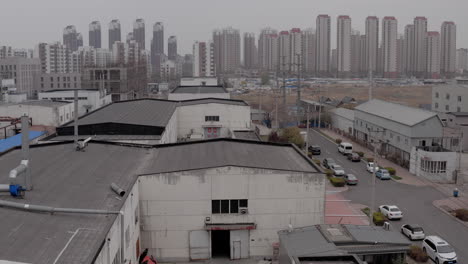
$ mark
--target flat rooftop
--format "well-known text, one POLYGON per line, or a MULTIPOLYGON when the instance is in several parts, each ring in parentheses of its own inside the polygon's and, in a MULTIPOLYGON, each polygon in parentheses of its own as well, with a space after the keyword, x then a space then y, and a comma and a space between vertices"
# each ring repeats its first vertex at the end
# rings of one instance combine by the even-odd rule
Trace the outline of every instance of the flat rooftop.
POLYGON ((177 94, 186 94, 184 93, 193 94, 200 94, 221 93, 228 93, 228 92, 224 87, 220 86, 180 86, 176 88, 170 93, 177 94))

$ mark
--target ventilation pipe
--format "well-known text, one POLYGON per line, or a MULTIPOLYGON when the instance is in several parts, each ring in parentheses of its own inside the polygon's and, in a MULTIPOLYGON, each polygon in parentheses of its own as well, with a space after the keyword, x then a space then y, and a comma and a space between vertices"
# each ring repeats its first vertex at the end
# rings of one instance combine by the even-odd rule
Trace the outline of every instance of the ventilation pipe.
POLYGON ((34 212, 47 212, 52 214, 55 213, 88 214, 103 215, 107 215, 111 214, 116 215, 120 215, 121 233, 121 238, 120 236, 121 244, 121 257, 122 261, 125 261, 125 234, 124 211, 113 211, 90 209, 63 208, 58 208, 47 206, 19 203, 8 201, 0 200, 0 207, 4 207, 34 212))
MULTIPOLYGON (((33 188, 32 180, 31 179, 30 170, 28 166, 29 162, 29 117, 25 115, 21 117, 22 145, 22 153, 23 159, 20 165, 16 168, 18 168, 23 165, 25 166, 23 173, 24 173, 25 183, 24 187, 28 191, 32 190, 33 188)), ((10 179, 12 175, 10 171, 10 179)))
POLYGON ((84 140, 82 141, 77 141, 76 146, 76 150, 79 151, 84 151, 85 147, 87 146, 88 142, 92 140, 92 137, 89 137, 84 140))
POLYGON ((111 189, 121 197, 123 197, 125 195, 125 191, 117 185, 114 183, 112 183, 110 187, 111 187, 111 189))

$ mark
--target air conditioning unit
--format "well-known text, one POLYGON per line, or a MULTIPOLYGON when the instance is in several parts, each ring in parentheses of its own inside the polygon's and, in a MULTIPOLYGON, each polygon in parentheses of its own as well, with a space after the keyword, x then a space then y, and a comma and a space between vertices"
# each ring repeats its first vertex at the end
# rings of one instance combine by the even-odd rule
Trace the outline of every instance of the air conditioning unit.
POLYGON ((241 207, 240 209, 239 207, 239 213, 243 215, 248 214, 248 208, 245 208, 241 207))
POLYGON ((206 217, 205 219, 205 223, 210 223, 211 221, 211 217, 206 217))

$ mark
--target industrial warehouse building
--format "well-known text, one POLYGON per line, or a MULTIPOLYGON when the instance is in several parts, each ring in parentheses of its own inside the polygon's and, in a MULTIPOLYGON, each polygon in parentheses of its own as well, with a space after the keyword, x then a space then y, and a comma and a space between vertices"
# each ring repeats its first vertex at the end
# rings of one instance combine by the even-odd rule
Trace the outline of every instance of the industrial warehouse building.
MULTIPOLYGON (((229 139, 212 140, 150 146, 114 143, 102 141, 91 141, 85 149, 77 152, 75 145, 67 142, 49 143, 32 146, 28 157, 33 189, 27 192, 22 200, 5 194, 0 199, 0 232, 9 236, 0 236, 0 260, 27 263, 137 263, 138 256, 142 249, 148 248, 158 261, 184 261, 217 257, 232 259, 273 255, 273 245, 279 241, 277 232, 290 226, 299 227, 324 223, 325 176, 316 165, 312 162, 295 146, 260 142, 229 139), (114 192, 110 187, 113 182, 126 192, 114 192), (40 209, 54 214, 34 211, 34 205, 47 206, 40 209), (64 212, 64 208, 79 209, 73 213, 64 212), (11 203, 20 204, 22 209, 12 208, 11 203), (100 210, 99 215, 88 210, 100 210)), ((26 156, 19 150, 14 150, 2 155, 0 161, 0 184, 12 184, 7 174, 26 156)), ((20 178, 16 185, 24 182, 20 178)))
MULTIPOLYGON (((239 100, 212 98, 175 101, 152 99, 143 99, 115 102, 79 118, 78 123, 78 133, 81 138, 93 137, 93 139, 124 143, 155 144, 175 143, 175 142, 226 137, 233 137, 234 131, 251 131, 250 106, 243 101, 239 100)), ((74 130, 74 120, 61 127, 57 128, 57 137, 49 140, 53 141, 73 140, 74 130)))
POLYGON ((230 99, 230 94, 224 87, 220 86, 206 86, 200 85, 198 86, 180 86, 174 89, 168 96, 168 100, 189 100, 194 99, 211 98, 230 99))

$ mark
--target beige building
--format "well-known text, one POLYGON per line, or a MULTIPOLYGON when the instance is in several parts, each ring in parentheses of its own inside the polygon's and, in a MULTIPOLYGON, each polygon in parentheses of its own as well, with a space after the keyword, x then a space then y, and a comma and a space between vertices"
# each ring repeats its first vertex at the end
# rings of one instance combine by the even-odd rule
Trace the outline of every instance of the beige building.
POLYGON ((413 48, 413 52, 412 56, 413 56, 412 62, 413 68, 413 74, 417 77, 424 77, 426 71, 427 61, 427 50, 426 46, 427 42, 427 19, 424 17, 416 17, 414 20, 414 35, 413 48))
POLYGON ((346 77, 350 75, 351 69, 351 18, 348 16, 342 16, 344 15, 338 17, 337 22, 337 68, 339 77, 346 77))
POLYGON ((316 71, 319 76, 326 76, 329 74, 330 68, 331 44, 330 38, 331 30, 331 20, 329 15, 319 15, 316 20, 316 52, 317 56, 316 57, 316 71))
POLYGON ((271 28, 266 28, 261 30, 258 43, 258 62, 260 67, 265 70, 272 71, 277 71, 278 64, 279 60, 278 51, 278 32, 271 28))
POLYGON ((457 49, 456 60, 456 68, 457 72, 462 73, 468 70, 468 49, 462 48, 461 49, 457 49))
POLYGON ((244 38, 243 36, 244 44, 244 50, 243 55, 244 53, 243 59, 244 67, 247 69, 252 69, 256 67, 257 49, 255 42, 255 34, 253 33, 244 33, 244 38))
POLYGON ((440 55, 441 51, 440 46, 440 36, 439 32, 431 31, 432 32, 428 32, 427 37, 427 73, 427 78, 436 79, 440 78, 440 60, 441 56, 440 55))
POLYGON ((281 72, 290 72, 291 61, 290 46, 290 39, 289 32, 287 31, 281 31, 279 34, 278 43, 279 63, 279 68, 281 72))
POLYGON ((300 70, 301 71, 303 71, 304 67, 304 65, 302 65, 302 36, 301 29, 297 28, 292 28, 289 35, 290 37, 290 56, 291 66, 290 68, 291 72, 296 73, 300 70))
POLYGON ((361 64, 363 60, 362 43, 365 36, 361 36, 360 32, 355 30, 353 30, 351 34, 351 51, 350 62, 351 72, 353 76, 360 76, 362 72, 361 71, 361 64))
POLYGON ((365 56, 366 63, 366 71, 373 70, 371 71, 376 72, 378 63, 379 38, 379 19, 374 16, 369 16, 366 20, 366 58, 365 56))
POLYGON ((454 22, 448 21, 442 22, 441 31, 441 66, 440 66, 442 74, 447 77, 451 77, 455 73, 456 69, 456 26, 454 22))
POLYGON ((302 52, 303 68, 305 73, 313 73, 315 72, 315 68, 316 46, 316 39, 315 30, 313 29, 307 29, 303 31, 302 32, 302 52))
POLYGON ((214 55, 215 65, 218 73, 234 73, 240 66, 240 45, 240 35, 239 30, 229 27, 221 30, 222 31, 217 30, 213 32, 214 50, 214 55))
POLYGON ((193 77, 212 77, 216 76, 216 70, 214 60, 214 46, 212 42, 200 42, 196 41, 193 46, 193 77))
POLYGON ((384 17, 382 24, 382 48, 383 68, 384 78, 394 78, 398 77, 397 66, 397 37, 398 23, 395 17, 384 17))
POLYGON ((405 55, 403 60, 404 68, 405 69, 404 74, 408 77, 412 76, 413 69, 414 49, 414 25, 410 24, 405 26, 405 30, 404 37, 405 41, 404 46, 404 55, 405 55))

